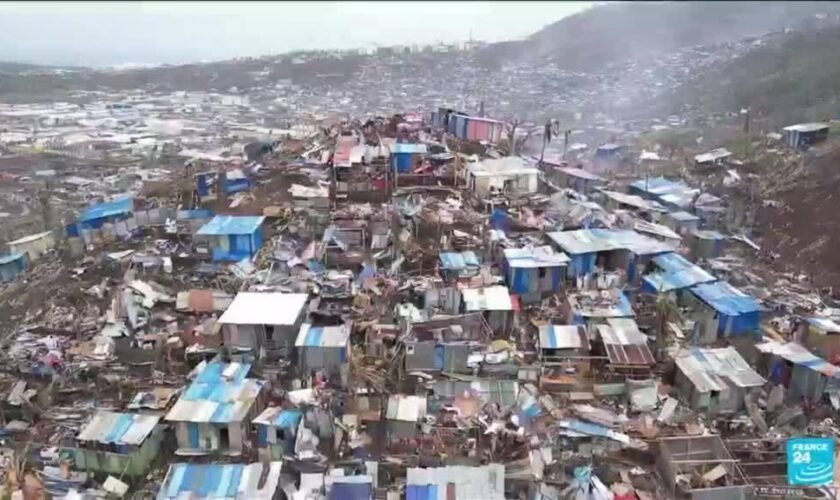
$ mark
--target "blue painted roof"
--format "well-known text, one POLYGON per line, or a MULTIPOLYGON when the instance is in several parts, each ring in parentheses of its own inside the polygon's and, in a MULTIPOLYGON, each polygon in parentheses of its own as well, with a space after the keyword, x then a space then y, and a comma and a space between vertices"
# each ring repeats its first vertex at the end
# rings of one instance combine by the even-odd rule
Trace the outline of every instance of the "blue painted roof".
POLYGON ((295 409, 282 409, 278 407, 268 407, 259 416, 254 419, 255 424, 265 425, 283 429, 296 429, 303 415, 302 411, 295 409))
POLYGON ((719 313, 729 316, 733 316, 760 311, 761 308, 753 297, 742 292, 726 282, 718 281, 719 282, 697 285, 690 290, 701 300, 719 313))
POLYGON ((652 288, 658 292, 666 292, 686 288, 703 283, 708 283, 716 281, 715 277, 707 272, 703 269, 690 262, 677 253, 671 252, 656 256, 652 260, 662 271, 649 274, 643 278, 652 288))
POLYGON ((390 145, 390 150, 392 154, 424 154, 427 152, 427 148, 426 144, 397 143, 390 145))
POLYGON ((197 235, 245 235, 254 233, 264 221, 265 217, 261 216, 222 216, 218 215, 198 230, 197 235))
POLYGON ((193 498, 228 498, 232 499, 259 498, 272 498, 278 488, 281 466, 281 462, 270 462, 268 475, 262 489, 259 488, 260 478, 264 466, 260 463, 246 465, 242 464, 187 464, 183 463, 171 465, 165 479, 157 496, 158 500, 182 498, 189 496, 193 498))
POLYGON ((125 197, 123 198, 90 206, 79 216, 79 222, 88 222, 99 219, 120 215, 128 214, 133 211, 133 197, 125 197))
POLYGON ((668 203, 683 207, 690 205, 695 195, 699 193, 698 189, 692 188, 681 182, 674 182, 662 177, 655 177, 657 178, 642 179, 629 184, 633 187, 654 196, 664 203, 668 203))
POLYGON ((111 443, 125 445, 141 445, 146 438, 154 429, 161 417, 155 415, 148 415, 105 412, 99 412, 93 418, 81 431, 77 437, 78 441, 94 441, 102 443, 111 443))
POLYGON ((466 269, 469 267, 479 267, 480 265, 477 257, 473 251, 466 251, 461 253, 451 252, 441 252, 440 254, 441 268, 448 270, 459 270, 466 269))
POLYGON ((0 256, 0 265, 3 265, 11 263, 21 259, 25 256, 21 253, 14 253, 8 255, 0 256))
POLYGON ((206 383, 232 382, 237 383, 244 381, 250 371, 252 365, 248 363, 229 364, 215 363, 208 363, 202 371, 195 377, 195 382, 206 383), (228 378, 223 377, 223 372, 230 367, 235 367, 235 370, 230 371, 234 374, 228 378))
POLYGON ((227 364, 212 362, 207 364, 185 391, 165 418, 170 421, 225 423, 240 421, 244 419, 265 382, 261 380, 246 378, 251 365, 235 363, 227 364), (228 378, 223 375, 227 369, 228 378))

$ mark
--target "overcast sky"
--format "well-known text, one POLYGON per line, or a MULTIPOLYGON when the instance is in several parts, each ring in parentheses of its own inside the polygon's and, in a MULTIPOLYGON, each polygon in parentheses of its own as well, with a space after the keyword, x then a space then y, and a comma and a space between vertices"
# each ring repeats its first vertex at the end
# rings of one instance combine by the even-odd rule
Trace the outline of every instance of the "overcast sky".
POLYGON ((353 48, 362 46, 446 42, 474 39, 492 41, 522 38, 559 19, 587 8, 590 2, 210 2, 0 2, 0 60, 60 65, 104 66, 131 63, 170 64, 272 54, 303 49, 353 48))

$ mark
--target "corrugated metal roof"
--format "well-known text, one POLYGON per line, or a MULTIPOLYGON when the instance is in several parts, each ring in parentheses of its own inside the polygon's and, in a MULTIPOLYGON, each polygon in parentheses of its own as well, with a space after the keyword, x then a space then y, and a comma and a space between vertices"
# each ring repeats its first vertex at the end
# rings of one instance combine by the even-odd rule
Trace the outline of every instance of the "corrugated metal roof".
POLYGON ((396 394, 397 395, 391 395, 388 401, 386 413, 386 419, 393 420, 411 422, 417 422, 426 415, 427 409, 427 401, 425 397, 417 396, 412 396, 396 394))
POLYGON ((564 253, 555 251, 551 246, 547 245, 542 246, 526 248, 512 248, 504 249, 504 256, 507 261, 509 266, 513 268, 529 268, 552 267, 564 266, 568 264, 570 260, 564 253))
POLYGON ((707 349, 701 348, 693 348, 678 355, 676 359, 676 365, 680 370, 692 383, 698 392, 723 391, 728 388, 727 380, 739 387, 756 387, 761 386, 766 382, 759 374, 754 371, 732 346, 724 348, 707 349))
POLYGON ((96 414, 93 418, 82 430, 77 437, 77 441, 94 441, 102 443, 111 443, 121 445, 141 445, 159 422, 161 417, 153 415, 129 414, 102 411, 96 414))
POLYGON ((256 424, 271 426, 284 429, 296 429, 303 415, 302 411, 295 409, 284 409, 277 407, 270 407, 263 411, 253 422, 256 424))
POLYGON ((695 162, 700 163, 712 162, 718 160, 726 158, 734 154, 728 150, 724 148, 717 148, 702 154, 694 155, 695 162))
POLYGON ((635 320, 631 318, 608 318, 606 321, 613 335, 609 340, 604 341, 608 343, 614 343, 623 345, 640 344, 647 344, 648 337, 640 331, 635 320))
POLYGON ((653 211, 666 212, 666 209, 654 201, 647 200, 639 196, 608 190, 603 188, 599 190, 607 197, 619 203, 644 210, 653 211))
POLYGON ((300 294, 249 292, 239 292, 231 304, 219 319, 219 323, 224 324, 259 325, 294 325, 308 298, 308 294, 300 294))
POLYGON ((714 282, 716 278, 698 266, 690 262, 677 253, 672 252, 655 256, 652 261, 663 271, 646 275, 643 279, 655 290, 659 292, 667 292, 691 287, 700 284, 714 282))
POLYGON ((240 383, 244 381, 251 369, 252 365, 248 363, 227 363, 227 364, 212 362, 214 363, 206 363, 196 376, 195 381, 203 383, 210 383, 227 382, 240 383))
POLYGON ((455 498, 462 499, 504 500, 505 465, 500 464, 491 464, 477 467, 461 466, 452 466, 433 468, 407 468, 407 487, 406 498, 410 500, 437 500, 445 497, 449 483, 454 486, 455 498))
POLYGON ((442 269, 451 270, 462 270, 471 267, 479 267, 480 264, 476 255, 472 250, 459 253, 453 252, 441 252, 439 257, 440 259, 442 269))
POLYGON ((35 241, 50 235, 52 234, 52 231, 46 231, 40 233, 29 235, 7 243, 10 246, 19 245, 35 241))
POLYGON ((265 382, 261 380, 245 378, 251 365, 234 363, 232 364, 208 363, 188 387, 166 416, 166 421, 226 423, 240 421, 244 419, 257 397, 265 382))
POLYGON ((265 216, 243 216, 217 215, 198 230, 197 235, 248 235, 256 231, 264 221, 265 216))
POLYGON ((506 286, 499 285, 473 289, 467 288, 461 290, 462 296, 465 306, 466 312, 489 311, 509 311, 513 309, 513 303, 510 295, 509 290, 506 286))
POLYGON ((559 167, 555 169, 560 171, 570 176, 579 178, 591 181, 606 181, 603 178, 593 173, 584 170, 579 168, 569 167, 559 167))
POLYGON ((761 344, 757 344, 756 347, 759 351, 766 353, 771 353, 798 365, 806 366, 814 370, 827 376, 840 379, 840 368, 811 353, 808 349, 801 345, 793 342, 783 343, 772 340, 761 344))
POLYGON ((352 323, 347 323, 337 326, 314 327, 310 324, 304 324, 301 325, 298 335, 295 342, 295 346, 300 347, 347 347, 352 327, 352 323))
POLYGON ((654 366, 656 362, 647 343, 647 337, 639 331, 634 319, 610 318, 607 325, 598 325, 597 330, 604 345, 611 364, 620 365, 631 365, 654 366))
POLYGON ((79 216, 79 222, 89 222, 95 220, 113 216, 127 214, 133 212, 133 197, 122 198, 90 206, 79 216))
POLYGON ((548 237, 563 249, 566 253, 575 255, 605 251, 626 249, 638 255, 650 255, 674 251, 674 246, 659 241, 631 230, 593 229, 583 229, 579 230, 547 233, 548 237))
POLYGON ((279 487, 282 462, 276 461, 264 465, 260 463, 250 464, 174 464, 170 466, 157 496, 157 500, 206 499, 269 500, 273 498, 279 487), (259 486, 264 467, 268 467, 268 473, 261 489, 259 486))
POLYGON ((789 126, 783 128, 784 131, 792 131, 808 133, 830 128, 828 124, 824 123, 805 123, 801 124, 797 124, 789 126))
POLYGON ((681 241, 682 237, 678 234, 668 227, 663 225, 649 222, 642 220, 636 220, 633 225, 633 227, 636 231, 661 237, 673 240, 681 241))
POLYGON ((539 331, 540 349, 580 349, 584 347, 584 343, 585 331, 583 327, 578 325, 558 325, 549 324, 540 326, 539 331))
POLYGON ((681 196, 690 198, 700 192, 700 189, 692 188, 681 182, 677 182, 669 180, 663 177, 653 177, 655 178, 641 179, 629 184, 633 187, 639 190, 660 196, 670 194, 677 194, 681 196))
POLYGON ((760 307, 754 298, 742 292, 726 282, 718 281, 719 282, 698 285, 691 288, 692 293, 705 303, 719 313, 729 316, 733 316, 760 311, 760 307))

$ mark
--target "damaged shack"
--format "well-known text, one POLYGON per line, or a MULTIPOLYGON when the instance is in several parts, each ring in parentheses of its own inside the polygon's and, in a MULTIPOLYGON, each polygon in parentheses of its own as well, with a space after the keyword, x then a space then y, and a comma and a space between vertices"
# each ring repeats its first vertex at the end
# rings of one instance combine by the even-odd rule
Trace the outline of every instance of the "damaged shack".
POLYGON ((195 378, 164 418, 174 425, 178 448, 175 453, 180 456, 213 455, 241 456, 250 435, 251 422, 263 408, 263 388, 265 380, 247 378, 252 365, 236 363, 225 364, 215 361, 208 363, 204 362, 196 368, 197 372, 195 378))

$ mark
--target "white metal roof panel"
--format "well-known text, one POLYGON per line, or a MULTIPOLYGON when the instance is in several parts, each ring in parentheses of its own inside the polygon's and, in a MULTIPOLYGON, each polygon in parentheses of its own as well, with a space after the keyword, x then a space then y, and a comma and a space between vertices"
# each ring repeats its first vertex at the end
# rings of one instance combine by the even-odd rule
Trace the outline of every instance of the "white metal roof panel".
POLYGON ((249 292, 239 292, 228 308, 219 319, 219 323, 224 324, 257 325, 293 325, 296 321, 308 298, 308 294, 271 293, 249 292))
POLYGON ((467 312, 485 311, 509 311, 513 309, 513 305, 508 288, 504 286, 500 285, 473 289, 466 288, 461 290, 462 296, 465 303, 465 308, 467 312))

